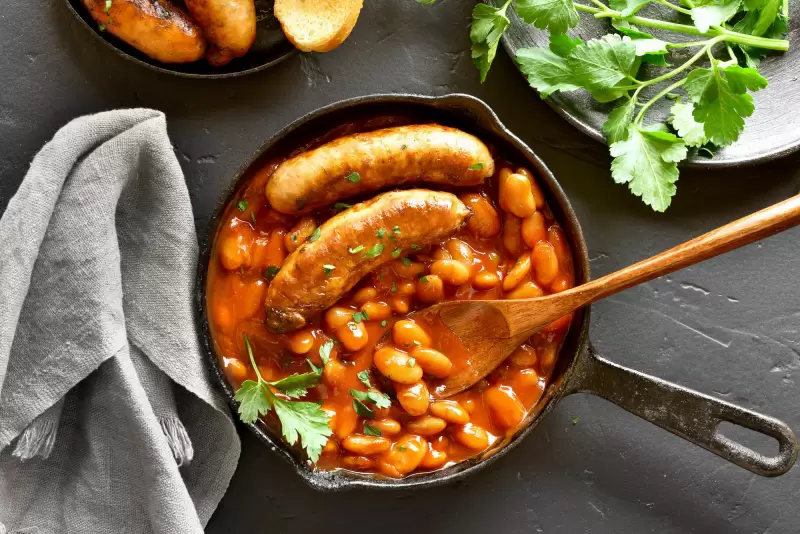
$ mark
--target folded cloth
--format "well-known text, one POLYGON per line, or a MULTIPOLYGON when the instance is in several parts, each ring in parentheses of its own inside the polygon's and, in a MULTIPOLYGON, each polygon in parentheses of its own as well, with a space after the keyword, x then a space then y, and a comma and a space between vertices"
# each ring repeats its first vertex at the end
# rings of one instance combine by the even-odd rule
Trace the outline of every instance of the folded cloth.
POLYGON ((193 298, 198 249, 191 206, 185 180, 168 138, 164 114, 153 110, 131 108, 79 118, 62 128, 35 158, 22 184, 0 220, 0 532, 83 533, 150 532, 201 532, 226 490, 239 457, 240 444, 226 404, 210 382, 201 352, 193 311, 193 298))

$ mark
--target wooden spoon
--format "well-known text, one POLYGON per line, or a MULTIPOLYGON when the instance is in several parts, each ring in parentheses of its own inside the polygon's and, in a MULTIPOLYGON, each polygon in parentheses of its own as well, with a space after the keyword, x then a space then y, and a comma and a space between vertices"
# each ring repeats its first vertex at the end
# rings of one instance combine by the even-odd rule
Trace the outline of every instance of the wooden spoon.
POLYGON ((538 298, 515 300, 499 300, 447 301, 411 314, 412 319, 430 324, 441 322, 460 339, 468 353, 469 365, 461 366, 434 388, 434 397, 445 398, 469 388, 492 371, 529 336, 545 325, 581 307, 628 288, 782 231, 800 223, 800 194, 784 201, 733 222, 636 264, 563 292, 538 298))

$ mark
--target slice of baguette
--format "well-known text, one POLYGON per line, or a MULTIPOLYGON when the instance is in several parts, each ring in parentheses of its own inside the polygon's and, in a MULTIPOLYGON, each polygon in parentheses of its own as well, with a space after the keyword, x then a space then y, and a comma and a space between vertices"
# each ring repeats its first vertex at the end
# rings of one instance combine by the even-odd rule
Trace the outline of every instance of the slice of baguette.
POLYGON ((274 14, 281 24, 283 31, 292 44, 302 51, 311 52, 327 52, 339 46, 350 34, 356 22, 364 0, 274 0, 274 14))

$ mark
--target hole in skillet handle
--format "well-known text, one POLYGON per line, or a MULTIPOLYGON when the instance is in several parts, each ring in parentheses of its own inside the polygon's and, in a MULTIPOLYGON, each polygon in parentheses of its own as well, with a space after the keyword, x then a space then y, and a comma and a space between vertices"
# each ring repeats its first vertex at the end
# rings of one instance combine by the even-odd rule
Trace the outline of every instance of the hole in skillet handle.
MULTIPOLYGON (((437 97, 403 94, 377 94, 341 101, 309 113, 273 135, 233 175, 229 186, 222 192, 208 225, 200 237, 200 257, 198 265, 195 301, 201 344, 213 377, 228 402, 235 418, 239 418, 233 389, 225 377, 210 334, 206 304, 206 285, 208 265, 211 260, 213 241, 229 201, 250 176, 249 171, 269 160, 286 154, 342 123, 361 116, 396 115, 414 116, 424 121, 435 121, 463 129, 500 148, 502 153, 512 155, 515 162, 528 165, 537 173, 546 192, 548 203, 567 234, 573 254, 577 283, 585 283, 589 277, 588 251, 576 216, 563 191, 549 170, 533 151, 507 129, 485 103, 470 95, 454 94, 437 97)), ((575 356, 585 343, 588 326, 589 308, 577 312, 573 325, 564 342, 551 380, 539 402, 516 433, 502 440, 480 455, 438 471, 415 474, 402 479, 387 479, 346 471, 319 471, 308 465, 303 454, 282 441, 279 434, 259 421, 248 427, 260 440, 292 466, 300 477, 313 488, 322 491, 339 491, 358 487, 380 489, 420 488, 441 485, 459 480, 488 466, 522 441, 565 394, 565 385, 574 367, 575 356)))
MULTIPOLYGON (((65 0, 66 7, 92 35, 117 54, 150 70, 175 75, 186 78, 219 79, 237 77, 261 71, 273 66, 294 55, 299 52, 288 40, 283 33, 279 23, 273 15, 273 0, 256 0, 256 39, 248 53, 221 67, 213 67, 204 59, 192 63, 182 64, 172 64, 159 62, 151 58, 107 31, 101 31, 98 24, 89 13, 80 0, 65 0)), ((186 12, 183 0, 176 0, 175 4, 186 12)))

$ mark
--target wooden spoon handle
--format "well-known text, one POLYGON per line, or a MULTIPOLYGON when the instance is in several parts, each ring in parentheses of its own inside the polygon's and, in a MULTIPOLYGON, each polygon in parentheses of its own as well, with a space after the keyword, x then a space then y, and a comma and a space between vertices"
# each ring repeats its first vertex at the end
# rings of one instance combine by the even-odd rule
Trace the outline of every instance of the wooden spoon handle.
POLYGON ((572 289, 576 301, 583 301, 572 309, 574 309, 616 293, 625 289, 672 272, 785 230, 800 223, 800 194, 772 206, 737 220, 650 258, 572 289))

